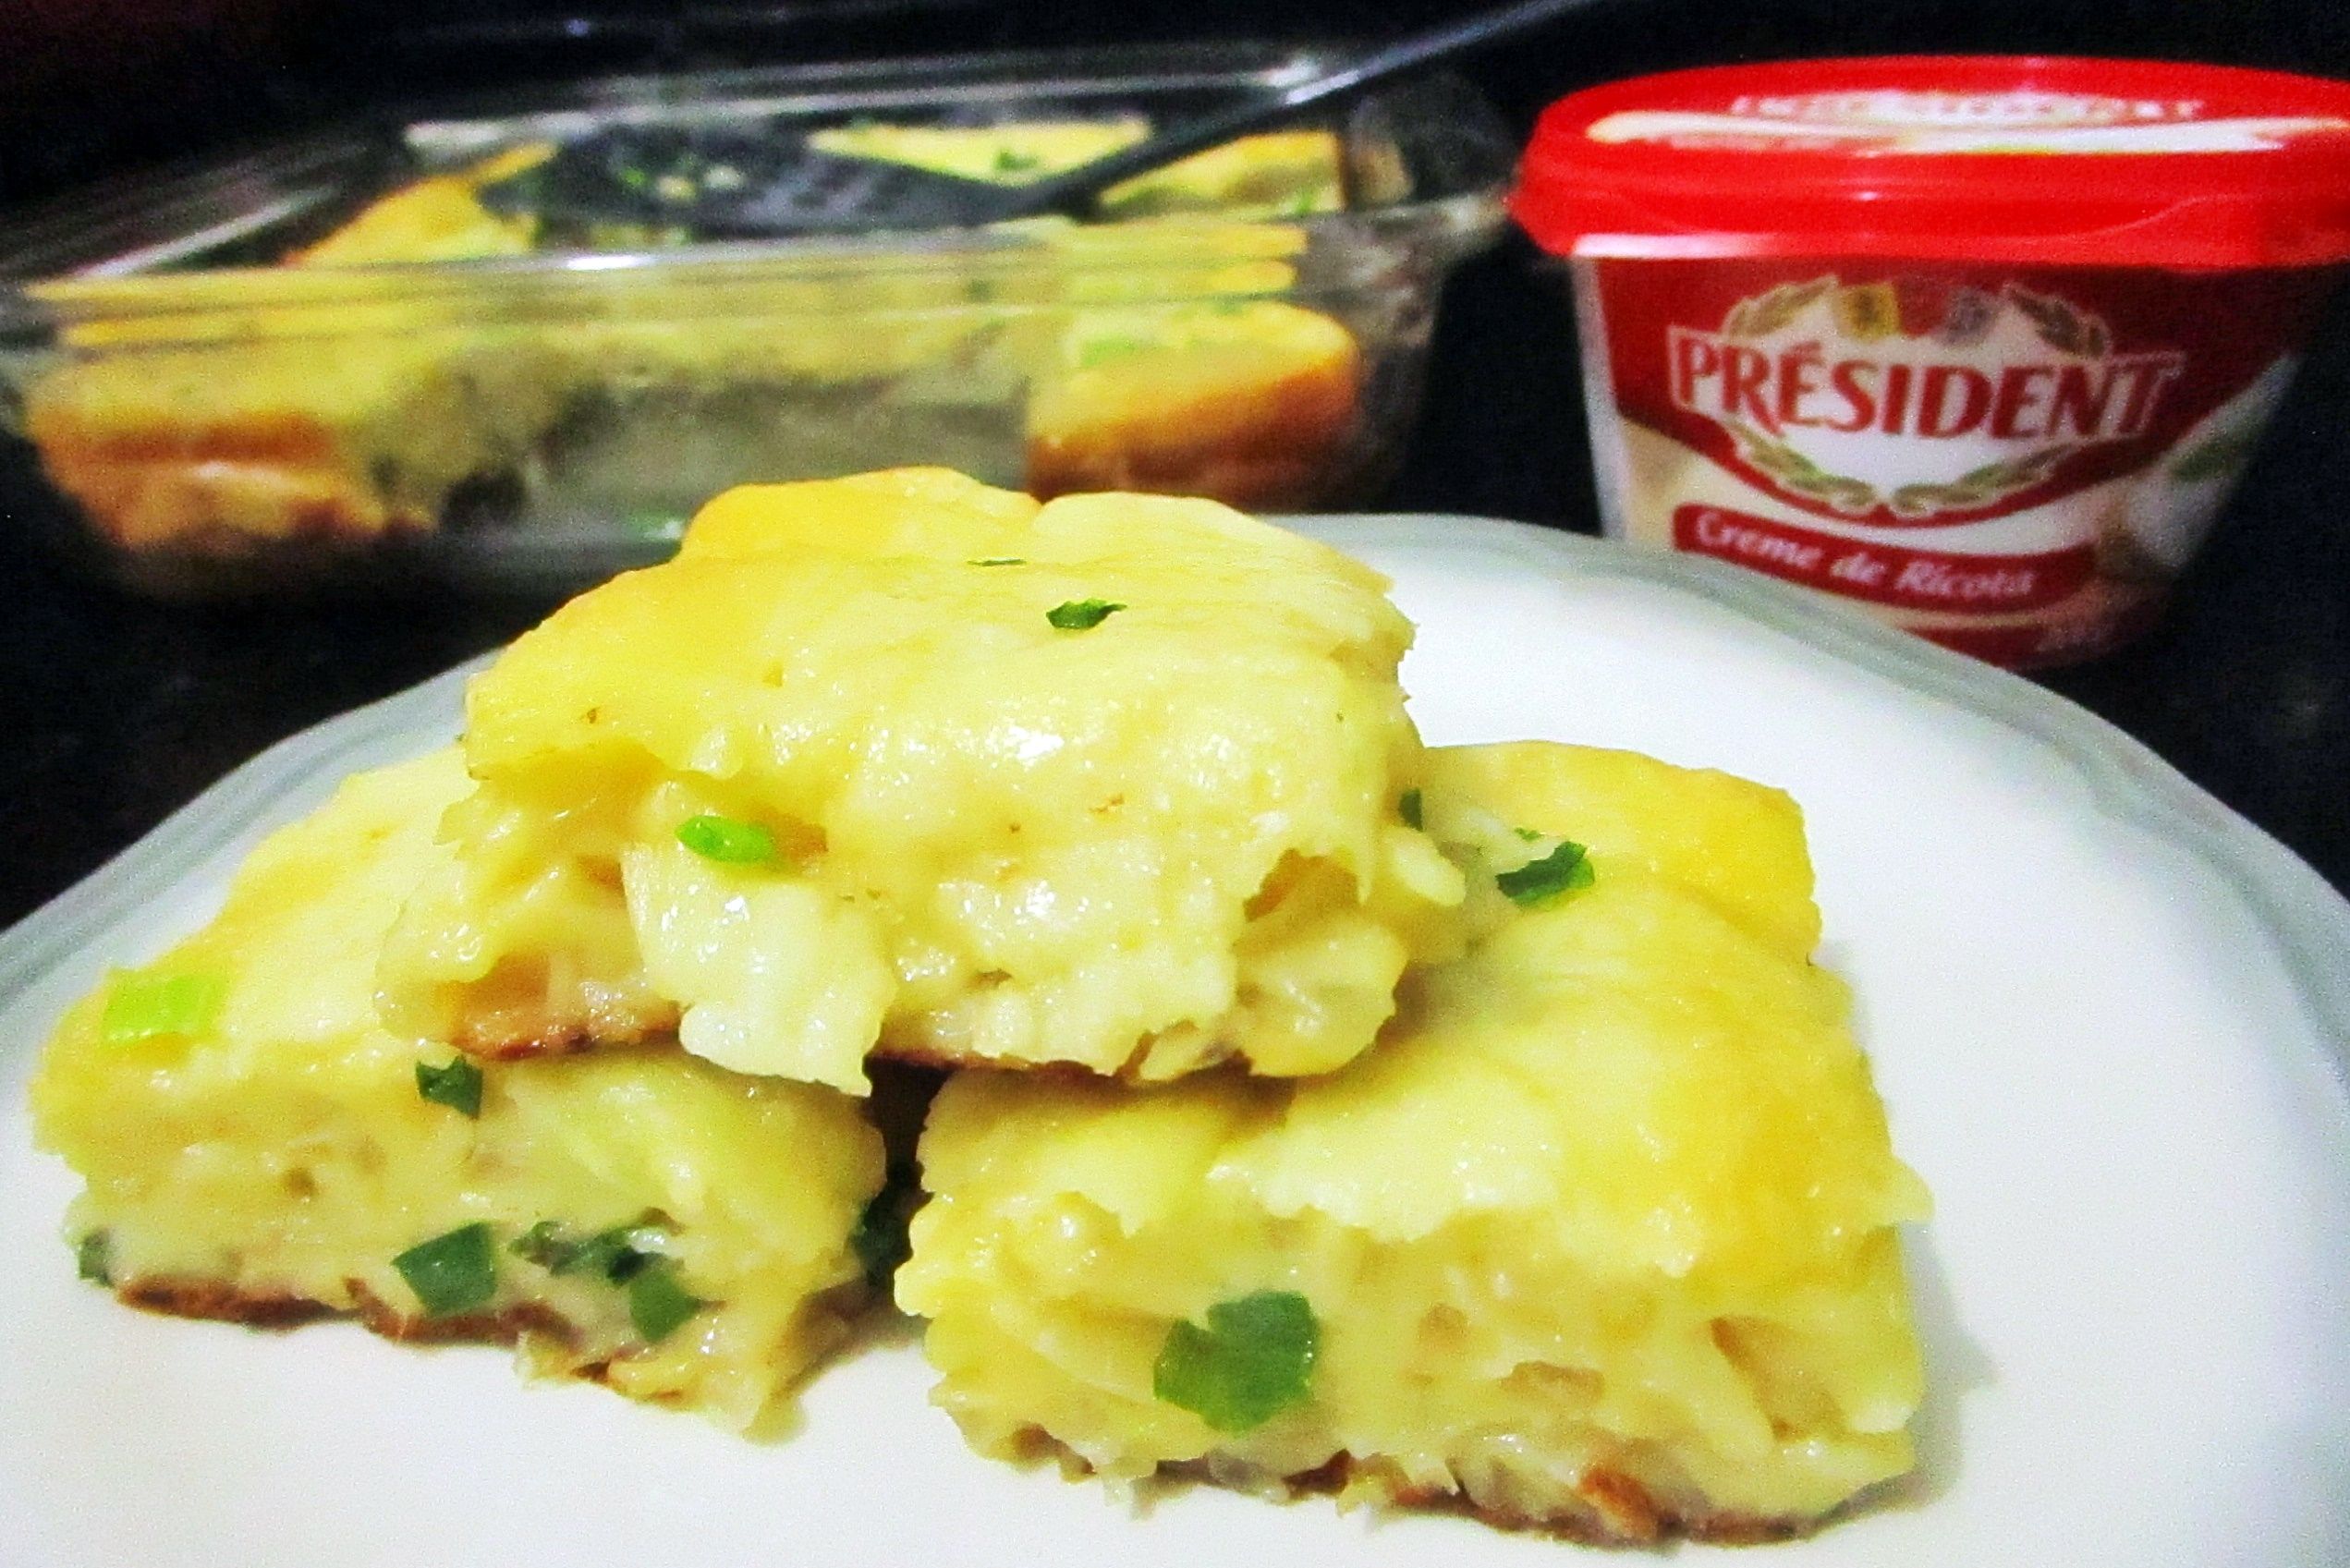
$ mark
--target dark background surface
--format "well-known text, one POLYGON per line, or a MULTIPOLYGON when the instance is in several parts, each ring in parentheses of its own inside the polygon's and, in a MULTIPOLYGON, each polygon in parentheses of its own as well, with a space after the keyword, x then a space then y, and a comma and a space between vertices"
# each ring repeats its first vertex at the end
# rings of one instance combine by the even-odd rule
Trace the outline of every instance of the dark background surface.
MULTIPOLYGON (((274 134, 383 103, 573 73, 1209 35, 1316 37, 1390 30, 1473 8, 1429 0, 1375 9, 1308 0, 1152 8, 980 0, 821 0, 788 7, 570 7, 314 0, 0 0, 0 201, 59 196, 106 174, 274 134)), ((548 605, 434 599, 215 609, 152 605, 79 582, 0 518, 0 923, 62 890, 241 760, 291 732, 425 677, 528 626, 548 605)), ((2045 684, 2114 721, 2350 890, 2350 311, 2337 310, 2221 531, 2191 571, 2170 618, 2148 641, 2096 663, 2042 676, 2045 684)), ((1470 70, 1521 132, 1549 98, 1591 81, 1679 64, 1839 53, 1942 50, 2052 51, 2213 59, 2350 76, 2350 7, 2338 1, 1942 0, 1725 5, 1603 0, 1588 16, 1470 70)), ((1515 243, 1463 269, 1444 300, 1426 412, 1385 505, 1481 513, 1595 530, 1569 314, 1515 243)))

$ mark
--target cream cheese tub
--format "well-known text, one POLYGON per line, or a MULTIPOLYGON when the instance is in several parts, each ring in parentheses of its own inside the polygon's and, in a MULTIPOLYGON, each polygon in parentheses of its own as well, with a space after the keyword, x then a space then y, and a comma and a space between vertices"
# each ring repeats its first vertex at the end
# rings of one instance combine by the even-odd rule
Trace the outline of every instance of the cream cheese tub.
POLYGON ((1513 212, 1575 280, 1602 521, 1613 538, 1719 558, 1845 599, 1940 643, 2019 668, 2091 658, 2146 628, 2212 524, 2292 376, 2297 353, 2350 253, 2350 84, 2235 68, 2099 61, 1982 57, 1833 60, 1686 71, 1618 83, 1564 98, 1544 115, 1524 162, 1513 212))

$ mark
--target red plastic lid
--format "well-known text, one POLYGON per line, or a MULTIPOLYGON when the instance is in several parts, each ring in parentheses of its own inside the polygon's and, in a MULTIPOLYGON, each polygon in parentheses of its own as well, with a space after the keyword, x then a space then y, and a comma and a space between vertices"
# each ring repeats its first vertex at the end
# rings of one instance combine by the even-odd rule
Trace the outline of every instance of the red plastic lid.
POLYGON ((1565 256, 1860 255, 2201 269, 2323 264, 2350 258, 2350 83, 2235 67, 2064 58, 1922 56, 1825 60, 1698 69, 1635 79, 1566 96, 1545 111, 1522 164, 1512 212, 1543 249, 1565 256))

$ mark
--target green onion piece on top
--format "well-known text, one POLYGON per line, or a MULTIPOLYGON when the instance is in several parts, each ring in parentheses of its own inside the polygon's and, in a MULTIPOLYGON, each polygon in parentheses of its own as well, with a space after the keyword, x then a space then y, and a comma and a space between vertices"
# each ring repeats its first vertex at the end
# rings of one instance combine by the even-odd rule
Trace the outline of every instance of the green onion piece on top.
POLYGON ((649 1343, 658 1343, 710 1303, 688 1293, 676 1279, 675 1268, 664 1258, 639 1270, 627 1281, 628 1305, 631 1322, 640 1338, 649 1343))
POLYGON ((420 1302, 428 1318, 443 1318, 475 1310, 489 1305, 496 1291, 496 1264, 489 1224, 475 1222, 420 1244, 395 1257, 393 1264, 420 1302))
POLYGON ((79 1238, 75 1246, 77 1272, 79 1279, 103 1286, 111 1286, 113 1282, 112 1240, 109 1231, 102 1229, 90 1232, 79 1238))
POLYGON ((225 981, 216 974, 185 973, 125 973, 116 978, 107 997, 101 1025, 103 1039, 109 1044, 124 1044, 167 1037, 200 1037, 216 1022, 226 991, 225 981))
POLYGON ((989 567, 1019 565, 1027 564, 1025 558, 1005 556, 975 558, 966 563, 976 567, 989 567))
POLYGON ((1048 611, 1045 618, 1053 627, 1062 630, 1085 630, 1099 626, 1112 614, 1127 607, 1122 603, 1096 599, 1065 602, 1048 611))
POLYGON ((773 833, 759 824, 712 814, 702 814, 687 820, 676 829, 676 839, 694 854, 723 864, 762 864, 774 860, 777 846, 773 833))
POLYGON ((1404 792, 1398 801, 1399 811, 1404 821, 1411 828, 1418 830, 1424 828, 1424 807, 1422 791, 1417 787, 1404 792))
POLYGON ((1275 1416, 1308 1400, 1319 1347, 1319 1324, 1306 1297, 1294 1292, 1260 1292, 1211 1307, 1203 1327, 1185 1320, 1172 1325, 1154 1365, 1153 1392, 1158 1399, 1191 1412, 1218 1432, 1238 1434, 1253 1430, 1275 1416))
POLYGON ((484 1076, 480 1068, 461 1054, 444 1065, 437 1066, 420 1061, 415 1064, 415 1076, 419 1095, 424 1100, 450 1108, 471 1119, 480 1117, 484 1076))
POLYGON ((1495 881, 1500 891, 1522 907, 1536 907, 1549 903, 1568 892, 1592 886, 1596 877, 1585 845, 1569 841, 1564 841, 1548 854, 1516 869, 1496 874, 1495 881))

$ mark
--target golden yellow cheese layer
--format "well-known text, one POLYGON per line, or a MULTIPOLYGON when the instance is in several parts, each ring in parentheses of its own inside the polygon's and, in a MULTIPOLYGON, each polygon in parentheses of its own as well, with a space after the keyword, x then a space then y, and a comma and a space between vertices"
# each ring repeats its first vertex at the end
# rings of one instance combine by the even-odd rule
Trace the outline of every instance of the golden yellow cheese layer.
POLYGON ((880 1140, 851 1100, 825 1088, 733 1076, 667 1046, 484 1068, 478 1118, 420 1095, 417 1068, 444 1066, 451 1052, 387 1033, 373 1009, 375 953, 403 898, 448 852, 432 838, 440 815, 469 785, 454 751, 351 779, 322 811, 258 847, 212 924, 139 973, 116 977, 68 1014, 47 1050, 31 1090, 38 1136, 87 1181, 69 1222, 88 1264, 131 1300, 201 1315, 271 1320, 306 1304, 366 1313, 372 1326, 397 1334, 517 1337, 529 1364, 543 1371, 592 1373, 629 1396, 695 1407, 730 1427, 754 1425, 838 1338, 862 1291, 850 1234, 883 1178, 880 1140), (595 1270, 560 1274, 513 1251, 542 1223, 574 1241, 629 1224, 680 1290, 705 1305, 652 1342, 639 1327, 628 1290, 595 1270), (476 1223, 488 1225, 495 1289, 455 1321, 434 1319, 394 1260, 417 1245, 476 1223), (176 978, 209 997, 169 1031, 140 1038, 137 1009, 121 999, 176 978))

